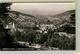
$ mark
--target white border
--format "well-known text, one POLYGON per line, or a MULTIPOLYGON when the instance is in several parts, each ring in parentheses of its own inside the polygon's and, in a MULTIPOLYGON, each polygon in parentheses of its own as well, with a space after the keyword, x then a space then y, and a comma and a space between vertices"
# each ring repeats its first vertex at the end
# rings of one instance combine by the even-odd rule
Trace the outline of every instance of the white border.
POLYGON ((76 50, 79 51, 80 51, 80 0, 77 0, 76 3, 76 50))
MULTIPOLYGON (((76 51, 7 51, 3 52, 5 51, 0 51, 0 54, 77 54, 77 52, 75 52, 80 50, 80 40, 79 42, 80 36, 79 37, 80 33, 80 25, 79 27, 80 23, 80 4, 79 6, 80 0, 77 0, 76 3, 76 51)), ((61 1, 57 0, 0 0, 0 3, 5 2, 66 2, 64 3, 69 2, 74 2, 74 0, 59 0, 61 1)), ((80 54, 79 52, 78 54, 80 54)))
POLYGON ((0 0, 0 2, 67 2, 65 3, 70 2, 68 3, 73 2, 77 0, 75 0, 0 0))

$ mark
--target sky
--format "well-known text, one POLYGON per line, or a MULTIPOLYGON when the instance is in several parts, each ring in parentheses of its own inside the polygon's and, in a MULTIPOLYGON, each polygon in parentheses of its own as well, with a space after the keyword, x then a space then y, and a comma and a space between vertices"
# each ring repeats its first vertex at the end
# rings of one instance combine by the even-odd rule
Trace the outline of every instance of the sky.
POLYGON ((13 3, 11 6, 11 10, 13 10, 21 12, 27 14, 38 14, 47 15, 51 15, 52 14, 53 15, 64 12, 70 10, 74 10, 75 8, 75 3, 13 3))

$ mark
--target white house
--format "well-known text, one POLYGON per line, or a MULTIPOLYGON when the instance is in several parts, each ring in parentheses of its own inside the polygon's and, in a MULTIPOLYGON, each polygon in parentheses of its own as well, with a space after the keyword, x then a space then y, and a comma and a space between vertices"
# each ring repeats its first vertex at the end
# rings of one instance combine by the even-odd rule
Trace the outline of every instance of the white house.
POLYGON ((11 22, 5 26, 5 29, 10 29, 12 33, 13 32, 16 31, 16 27, 15 23, 11 22))

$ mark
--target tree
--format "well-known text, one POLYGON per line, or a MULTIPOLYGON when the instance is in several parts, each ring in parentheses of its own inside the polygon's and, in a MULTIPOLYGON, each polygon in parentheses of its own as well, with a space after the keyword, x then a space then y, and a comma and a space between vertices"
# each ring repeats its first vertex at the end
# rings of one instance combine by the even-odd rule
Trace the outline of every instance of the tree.
POLYGON ((12 44, 13 39, 8 33, 9 30, 4 28, 4 26, 3 25, 4 23, 7 24, 4 22, 3 24, 3 21, 4 18, 6 21, 8 15, 9 16, 7 13, 9 12, 11 3, 0 3, 0 33, 1 31, 0 36, 0 48, 5 47, 10 47, 11 42, 12 44))
POLYGON ((9 17, 8 13, 10 10, 10 5, 13 3, 0 3, 0 20, 2 21, 3 19, 3 23, 6 24, 8 19, 7 18, 9 17))
POLYGON ((10 8, 10 5, 13 3, 0 3, 0 14, 3 15, 9 12, 10 8))

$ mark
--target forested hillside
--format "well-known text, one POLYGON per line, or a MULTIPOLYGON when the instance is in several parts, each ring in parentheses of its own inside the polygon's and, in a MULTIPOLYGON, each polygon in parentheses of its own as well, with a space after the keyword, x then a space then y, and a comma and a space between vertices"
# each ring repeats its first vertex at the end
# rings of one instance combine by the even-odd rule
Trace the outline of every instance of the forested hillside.
MULTIPOLYGON (((59 50, 60 49, 60 50, 75 50, 75 33, 74 32, 75 32, 75 10, 70 10, 62 13, 64 13, 56 14, 56 15, 35 15, 33 14, 33 15, 32 14, 25 14, 17 11, 8 11, 8 10, 3 10, 3 12, 0 12, 1 15, 0 15, 0 32, 2 32, 2 33, 0 33, 0 45, 2 42, 1 42, 2 40, 5 40, 5 41, 3 41, 4 43, 3 45, 5 46, 5 42, 8 45, 8 43, 10 44, 12 44, 12 42, 15 42, 16 41, 17 42, 17 41, 23 41, 23 42, 27 42, 30 43, 30 46, 34 44, 38 44, 41 45, 42 48, 39 48, 43 50, 46 47, 47 48, 47 47, 51 47, 51 48, 54 47, 54 48, 57 48, 59 50), (3 37, 7 37, 5 39, 4 38, 2 39, 2 35, 3 37), (71 20, 72 17, 74 20, 71 20), (9 43, 9 40, 12 41, 9 43), (67 28, 70 28, 67 30, 67 28), (4 11, 6 11, 5 13, 4 11), (74 32, 72 32, 73 30, 74 32), (6 40, 8 41, 6 42, 6 40), (45 46, 45 47, 42 46, 45 46), (68 31, 66 32, 66 31, 68 31), (3 34, 3 33, 5 33, 3 34), (8 37, 10 37, 8 38, 8 37), (3 13, 3 14, 2 13, 3 13), (71 29, 70 29, 71 28, 71 29), (71 31, 70 31, 71 30, 71 31), (69 32, 70 31, 70 32, 69 32), (72 32, 72 33, 71 32, 72 32), (6 39, 7 38, 7 39, 6 39), (11 38, 12 38, 12 39, 11 38), (7 43, 8 42, 8 43, 7 43)), ((2 9, 0 9, 0 11, 2 11, 2 9)), ((2 8, 1 6, 0 8, 2 8)), ((4 6, 3 7, 4 8, 4 6)), ((7 47, 7 46, 6 46, 7 47)), ((54 50, 54 49, 53 49, 54 50)))

